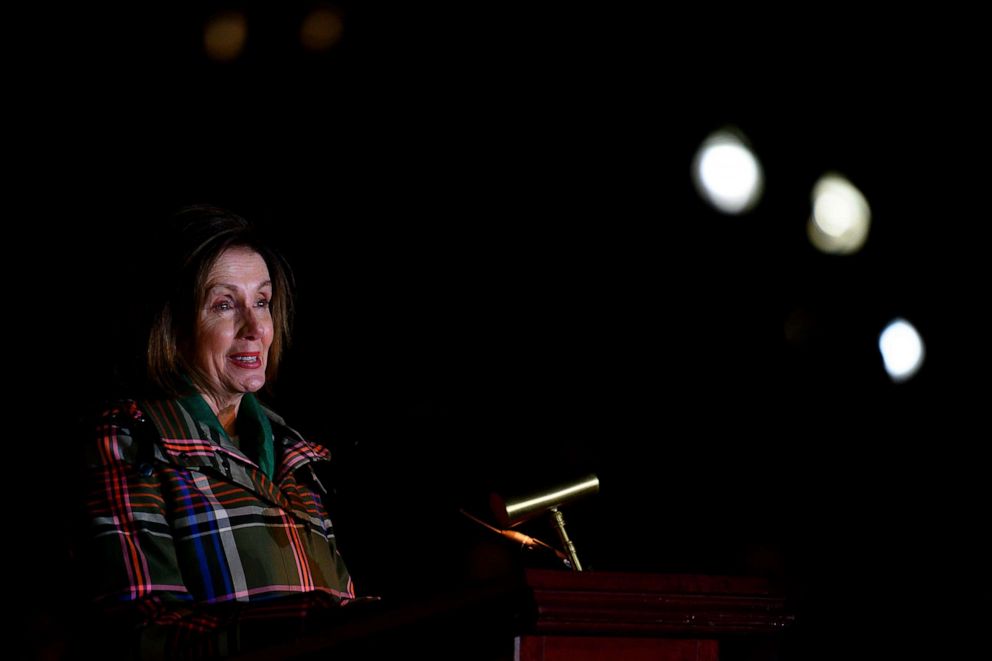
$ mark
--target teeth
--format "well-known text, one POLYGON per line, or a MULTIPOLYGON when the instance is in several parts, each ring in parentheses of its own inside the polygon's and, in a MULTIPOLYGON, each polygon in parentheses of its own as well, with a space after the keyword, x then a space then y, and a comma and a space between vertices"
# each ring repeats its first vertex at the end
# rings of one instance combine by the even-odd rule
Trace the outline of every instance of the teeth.
POLYGON ((236 356, 235 359, 241 362, 257 362, 257 357, 236 356))

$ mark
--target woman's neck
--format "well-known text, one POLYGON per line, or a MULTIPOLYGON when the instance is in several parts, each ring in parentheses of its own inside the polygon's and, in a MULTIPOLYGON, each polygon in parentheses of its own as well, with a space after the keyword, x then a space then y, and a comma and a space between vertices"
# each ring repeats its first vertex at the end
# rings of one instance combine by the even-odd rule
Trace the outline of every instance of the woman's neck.
POLYGON ((230 405, 217 412, 217 418, 230 438, 236 436, 237 405, 230 405))
POLYGON ((215 414, 225 431, 230 436, 235 435, 237 415, 242 397, 240 396, 219 402, 209 395, 204 393, 200 393, 215 414))

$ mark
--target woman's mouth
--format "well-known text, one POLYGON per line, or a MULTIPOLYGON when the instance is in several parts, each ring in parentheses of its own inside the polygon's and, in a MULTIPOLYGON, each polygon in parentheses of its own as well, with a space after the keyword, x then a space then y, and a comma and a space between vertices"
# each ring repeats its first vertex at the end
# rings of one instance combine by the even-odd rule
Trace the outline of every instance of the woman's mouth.
POLYGON ((228 359, 232 364, 240 369, 246 369, 251 370, 260 368, 262 364, 260 352, 245 352, 241 353, 228 354, 228 359))

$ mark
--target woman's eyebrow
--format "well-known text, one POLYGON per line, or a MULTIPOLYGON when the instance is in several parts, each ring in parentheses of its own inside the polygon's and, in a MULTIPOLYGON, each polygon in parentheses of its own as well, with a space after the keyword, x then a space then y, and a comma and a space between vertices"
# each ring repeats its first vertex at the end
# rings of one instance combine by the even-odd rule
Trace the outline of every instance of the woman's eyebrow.
MULTIPOLYGON (((218 288, 227 289, 235 292, 240 291, 241 288, 233 284, 221 282, 209 283, 206 288, 206 292, 210 292, 218 288)), ((256 288, 257 290, 272 286, 271 280, 267 280, 260 283, 256 288)))

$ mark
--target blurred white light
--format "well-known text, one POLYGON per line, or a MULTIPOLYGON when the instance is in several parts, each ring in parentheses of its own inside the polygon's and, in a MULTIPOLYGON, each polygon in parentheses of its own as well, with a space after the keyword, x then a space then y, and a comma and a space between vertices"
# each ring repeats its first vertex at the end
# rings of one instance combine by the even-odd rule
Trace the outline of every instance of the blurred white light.
POLYGON ((896 319, 889 323, 879 337, 879 347, 887 374, 896 382, 903 382, 912 377, 919 369, 923 362, 925 353, 924 345, 920 336, 914 327, 904 319, 896 319))
POLYGON ((740 214, 752 208, 760 199, 763 189, 763 172, 759 162, 751 150, 735 132, 724 130, 711 134, 701 145, 694 158, 693 167, 693 179, 700 196, 719 211, 729 214, 740 214))
POLYGON ((212 16, 207 22, 204 28, 204 48, 208 57, 218 61, 229 62, 238 58, 244 48, 247 36, 247 22, 244 14, 236 11, 225 11, 212 16))
POLYGON ((815 247, 825 253, 838 254, 851 254, 861 249, 867 238, 871 217, 870 208, 867 201, 860 191, 843 176, 831 173, 820 178, 813 188, 811 197, 813 210, 807 225, 809 239, 815 247))

